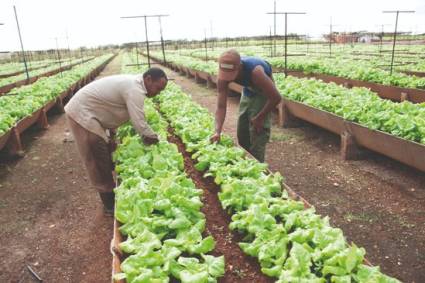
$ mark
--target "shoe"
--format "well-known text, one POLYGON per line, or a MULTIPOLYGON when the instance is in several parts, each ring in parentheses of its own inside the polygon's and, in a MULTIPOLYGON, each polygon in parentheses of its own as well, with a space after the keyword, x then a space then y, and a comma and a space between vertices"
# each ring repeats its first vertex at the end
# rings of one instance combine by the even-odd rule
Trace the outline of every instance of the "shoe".
POLYGON ((104 211, 104 215, 107 216, 115 217, 114 216, 114 209, 110 210, 112 209, 107 209, 105 206, 103 210, 104 211))
POLYGON ((114 208, 115 196, 113 192, 109 192, 105 193, 99 193, 99 195, 102 201, 104 207, 104 211, 105 215, 112 216, 114 215, 114 208))

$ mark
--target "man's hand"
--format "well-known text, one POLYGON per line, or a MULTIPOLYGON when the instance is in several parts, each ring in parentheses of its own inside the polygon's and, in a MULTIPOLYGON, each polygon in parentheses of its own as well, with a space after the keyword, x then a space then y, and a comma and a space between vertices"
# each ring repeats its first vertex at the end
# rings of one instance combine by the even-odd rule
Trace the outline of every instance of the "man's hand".
POLYGON ((152 137, 144 136, 143 139, 143 143, 146 145, 150 145, 155 144, 159 142, 159 140, 157 136, 152 137))
POLYGON ((221 137, 221 134, 219 133, 215 133, 210 139, 211 142, 214 143, 219 142, 221 137))
POLYGON ((256 133, 259 134, 264 130, 264 118, 261 118, 261 116, 258 116, 258 115, 250 120, 251 124, 254 128, 256 133))

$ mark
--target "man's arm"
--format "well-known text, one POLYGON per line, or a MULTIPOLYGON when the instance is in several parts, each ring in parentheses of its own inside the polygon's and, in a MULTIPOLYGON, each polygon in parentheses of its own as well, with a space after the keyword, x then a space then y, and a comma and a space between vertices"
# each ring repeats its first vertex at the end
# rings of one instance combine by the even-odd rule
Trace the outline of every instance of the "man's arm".
POLYGON ((215 115, 215 133, 212 137, 211 139, 214 143, 215 142, 219 141, 225 119, 227 108, 228 86, 229 82, 218 80, 217 85, 218 90, 217 107, 215 115))
POLYGON ((150 145, 158 142, 159 140, 157 135, 150 127, 146 121, 144 110, 144 100, 141 93, 136 93, 132 94, 129 94, 126 102, 127 108, 129 114, 130 120, 137 133, 141 136, 144 143, 150 145))
POLYGON ((252 75, 252 81, 254 85, 258 88, 262 90, 262 95, 266 96, 267 100, 266 104, 263 108, 251 121, 251 122, 255 129, 257 133, 261 132, 263 129, 265 119, 268 113, 269 113, 281 102, 282 98, 277 89, 272 79, 266 74, 261 66, 257 66, 253 71, 251 77, 252 75))

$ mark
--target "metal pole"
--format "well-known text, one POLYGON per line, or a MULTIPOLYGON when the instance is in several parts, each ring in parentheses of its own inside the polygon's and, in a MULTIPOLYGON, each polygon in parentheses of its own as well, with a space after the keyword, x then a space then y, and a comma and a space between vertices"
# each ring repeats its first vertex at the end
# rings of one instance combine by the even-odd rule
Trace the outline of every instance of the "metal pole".
POLYGON ((145 21, 145 29, 146 45, 147 51, 148 63, 149 69, 151 66, 150 59, 149 42, 148 37, 147 22, 147 18, 150 17, 158 17, 169 16, 167 15, 141 15, 139 16, 129 16, 121 17, 122 19, 133 18, 141 18, 143 17, 145 21))
POLYGON ((158 17, 160 29, 161 45, 163 57, 163 63, 166 64, 165 50, 164 46, 163 35, 162 30, 161 17, 158 17))
POLYGON ((148 65, 149 69, 151 67, 150 60, 149 45, 148 37, 147 26, 147 18, 148 17, 144 16, 145 22, 145 29, 146 43, 147 53, 148 61, 148 65))
POLYGON ((135 42, 135 47, 136 59, 137 69, 139 66, 139 62, 138 49, 137 38, 135 42))
POLYGON ((274 29, 273 46, 273 56, 271 57, 276 56, 276 14, 277 16, 276 11, 276 1, 274 1, 274 29))
POLYGON ((205 61, 209 60, 208 59, 207 46, 207 42, 206 29, 204 29, 204 33, 205 37, 204 41, 205 47, 205 61))
POLYGON ((416 11, 403 11, 398 10, 394 11, 383 11, 383 13, 396 13, 396 18, 395 29, 393 38, 393 42, 392 55, 390 69, 390 75, 392 74, 393 68, 394 58, 395 52, 396 36, 397 32, 398 20, 399 13, 413 13, 416 11))
POLYGON ((270 38, 270 57, 273 57, 273 40, 271 26, 269 30, 270 38))
POLYGON ((80 47, 81 62, 82 64, 84 60, 83 47, 80 47))
POLYGON ((285 13, 285 56, 284 54, 285 58, 285 66, 284 73, 286 78, 287 74, 287 13, 285 13))
POLYGON ((59 67, 61 77, 62 77, 62 73, 61 60, 60 54, 58 46, 58 42, 57 37, 55 37, 56 45, 57 54, 58 58, 59 65, 60 69, 59 67))
POLYGON ((69 42, 68 32, 66 29, 66 37, 68 49, 69 58, 68 62, 69 60, 69 65, 71 65, 71 54, 69 42))
POLYGON ((307 52, 306 52, 308 56, 309 52, 309 47, 310 43, 308 33, 306 37, 307 45, 307 52))
POLYGON ((284 53, 285 59, 285 69, 284 71, 286 77, 287 73, 287 15, 290 14, 307 14, 304 12, 275 12, 271 13, 266 13, 269 14, 275 14, 273 15, 280 14, 284 14, 285 16, 285 40, 284 38, 285 46, 285 55, 284 53))
POLYGON ((17 7, 13 6, 15 15, 15 17, 17 25, 18 31, 21 47, 23 58, 25 69, 27 79, 27 83, 29 80, 29 76, 27 64, 25 53, 22 40, 19 24, 17 15, 16 8, 17 7))
POLYGON ((382 52, 383 43, 384 29, 384 25, 382 25, 381 39, 380 42, 380 52, 382 52))
POLYGON ((392 74, 393 70, 394 57, 395 51, 396 38, 397 32, 398 21, 399 11, 397 11, 396 14, 396 18, 395 29, 393 38, 393 42, 392 55, 390 69, 390 75, 392 74))
POLYGON ((211 45, 212 51, 214 50, 214 46, 213 31, 212 20, 210 20, 210 27, 211 41, 211 45))
POLYGON ((329 57, 333 56, 332 55, 332 17, 330 17, 330 26, 329 41, 329 57))

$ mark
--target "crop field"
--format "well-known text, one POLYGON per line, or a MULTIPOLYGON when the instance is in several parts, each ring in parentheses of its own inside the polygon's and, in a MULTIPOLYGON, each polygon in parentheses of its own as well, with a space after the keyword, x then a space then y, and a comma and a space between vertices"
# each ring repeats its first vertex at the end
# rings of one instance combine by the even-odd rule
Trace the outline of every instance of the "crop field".
MULTIPOLYGON (((15 9, 16 22, 0 20, 0 33, 12 24, 18 27, 18 46, 0 45, 0 236, 2 247, 0 282, 29 282, 202 283, 225 282, 330 283, 425 283, 425 38, 419 23, 412 32, 403 23, 396 33, 381 25, 377 31, 327 31, 313 37, 298 31, 272 34, 272 25, 267 32, 247 34, 245 30, 222 32, 217 24, 217 34, 213 35, 213 20, 201 35, 190 35, 193 23, 178 30, 188 35, 172 35, 168 21, 179 27, 179 18, 167 15, 117 16, 124 23, 130 18, 140 18, 141 29, 129 36, 131 28, 122 23, 121 35, 99 18, 80 30, 81 40, 70 28, 72 37, 52 37, 46 47, 21 31, 15 9), (72 134, 72 123, 66 105, 100 79, 116 75, 136 79, 147 92, 139 109, 144 120, 138 127, 130 104, 118 106, 127 111, 127 121, 106 131, 107 156, 112 159, 114 210, 109 214, 92 180, 89 161, 83 162, 78 136, 72 134), (218 99, 222 86, 220 75, 222 53, 230 49, 236 51, 244 58, 262 58, 271 70, 270 80, 281 101, 270 109, 271 133, 266 147, 264 163, 259 161, 239 143, 238 120, 242 114, 239 106, 247 90, 255 89, 238 78, 226 85, 226 116, 220 141, 211 142, 217 128, 218 99), (163 70, 168 80, 163 90, 153 97, 148 96, 148 80, 141 75, 153 67, 163 70), (138 132, 150 127, 159 140, 151 144, 138 132), (100 34, 107 26, 111 39, 105 42, 100 34), (106 27, 97 27, 98 21, 106 27)), ((89 115, 83 104, 80 115, 89 115)), ((99 137, 92 128, 86 132, 99 137)), ((115 85, 109 89, 118 93, 115 85)))

